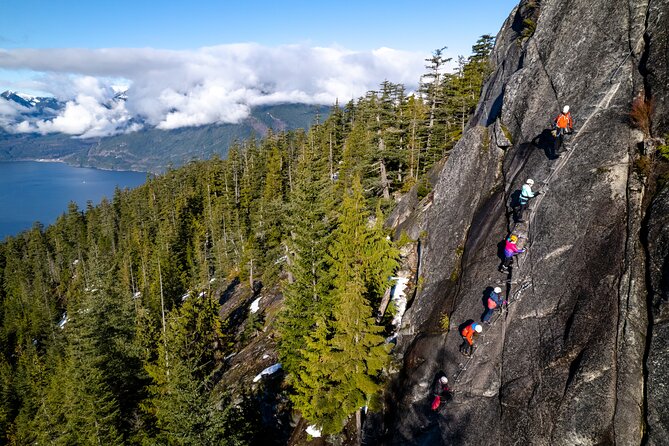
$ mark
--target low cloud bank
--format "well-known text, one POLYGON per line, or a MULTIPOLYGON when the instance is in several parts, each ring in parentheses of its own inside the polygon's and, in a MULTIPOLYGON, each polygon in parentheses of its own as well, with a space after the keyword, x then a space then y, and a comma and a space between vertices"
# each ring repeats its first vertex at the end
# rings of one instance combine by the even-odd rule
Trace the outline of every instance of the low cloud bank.
POLYGON ((31 70, 41 74, 39 78, 31 80, 32 85, 66 102, 66 106, 52 119, 16 119, 24 111, 0 101, 0 125, 9 131, 46 133, 59 132, 85 137, 101 136, 137 130, 144 125, 166 129, 217 123, 236 123, 248 116, 251 107, 266 104, 294 102, 316 104, 332 104, 337 99, 344 102, 375 89, 384 78, 414 88, 422 72, 425 55, 384 48, 368 52, 355 52, 340 48, 326 48, 291 45, 269 47, 248 43, 209 47, 188 51, 145 49, 30 49, 0 50, 0 67, 9 70, 31 70), (115 99, 119 82, 127 86, 127 101, 115 99))

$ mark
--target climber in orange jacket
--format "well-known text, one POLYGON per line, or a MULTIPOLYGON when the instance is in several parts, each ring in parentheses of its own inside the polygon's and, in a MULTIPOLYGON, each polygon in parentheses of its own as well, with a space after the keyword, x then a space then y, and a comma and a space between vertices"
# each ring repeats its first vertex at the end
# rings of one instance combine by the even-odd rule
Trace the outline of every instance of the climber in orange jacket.
POLYGON ((473 322, 462 329, 461 334, 463 338, 463 343, 460 348, 461 353, 467 356, 469 356, 473 353, 474 337, 478 334, 482 332, 482 328, 481 324, 474 322, 473 322))
POLYGON ((573 131, 574 121, 571 115, 569 106, 565 105, 561 113, 554 119, 554 134, 555 138, 551 153, 548 155, 552 159, 558 158, 559 147, 563 140, 565 134, 571 134, 573 131))

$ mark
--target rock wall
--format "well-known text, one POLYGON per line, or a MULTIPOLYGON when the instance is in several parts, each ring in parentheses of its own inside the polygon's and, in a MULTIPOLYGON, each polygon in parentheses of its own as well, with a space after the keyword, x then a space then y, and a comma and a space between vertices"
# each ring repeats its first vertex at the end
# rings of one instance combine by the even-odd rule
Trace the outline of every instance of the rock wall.
POLYGON ((669 412, 668 408, 669 394, 669 215, 669 188, 665 188, 654 200, 649 213, 646 237, 648 249, 648 265, 650 288, 651 317, 653 322, 650 332, 650 341, 648 347, 647 370, 647 405, 648 445, 661 445, 669 443, 669 412))
POLYGON ((366 429, 366 444, 421 445, 456 444, 526 444, 545 445, 669 443, 666 428, 666 373, 662 373, 667 354, 665 331, 658 325, 653 334, 653 347, 647 349, 648 321, 648 250, 640 236, 644 220, 646 176, 638 167, 648 136, 630 126, 631 101, 640 94, 655 98, 654 133, 666 133, 669 0, 547 0, 520 2, 500 31, 492 58, 495 69, 485 87, 474 119, 441 171, 430 205, 421 216, 406 219, 417 225, 407 232, 422 235, 421 288, 406 314, 396 350, 404 365, 396 378, 385 415, 366 429), (510 303, 504 316, 497 314, 478 339, 476 352, 470 360, 460 355, 458 327, 467 320, 481 320, 485 289, 500 285, 510 303), (558 160, 548 160, 549 127, 562 105, 569 104, 576 121, 576 133, 567 138, 567 149, 558 160), (524 223, 515 226, 509 214, 509 200, 529 177, 543 193, 532 201, 524 223), (521 234, 528 251, 519 257, 509 276, 498 273, 500 244, 511 230, 521 234), (445 371, 456 393, 454 400, 436 413, 429 410, 430 386, 437 372, 445 371), (646 374, 654 385, 655 410, 644 404, 646 374), (452 325, 446 334, 439 323, 446 312, 452 325))

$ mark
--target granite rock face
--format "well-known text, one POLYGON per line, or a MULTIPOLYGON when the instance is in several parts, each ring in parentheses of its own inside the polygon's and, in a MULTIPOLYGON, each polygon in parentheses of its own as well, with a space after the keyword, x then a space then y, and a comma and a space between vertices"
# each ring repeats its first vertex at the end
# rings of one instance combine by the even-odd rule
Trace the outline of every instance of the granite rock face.
POLYGON ((654 198, 649 214, 646 238, 648 242, 648 266, 650 282, 650 298, 652 323, 647 362, 648 371, 647 394, 648 444, 653 445, 669 444, 669 412, 668 408, 669 394, 669 188, 666 188, 654 198))
POLYGON ((402 362, 382 417, 374 417, 365 430, 366 444, 411 445, 468 444, 594 445, 599 444, 669 444, 667 425, 667 372, 669 326, 660 314, 649 317, 649 290, 666 290, 667 283, 667 242, 654 253, 650 239, 669 235, 666 223, 643 239, 644 225, 667 218, 668 210, 655 199, 658 217, 646 219, 647 172, 640 171, 638 159, 645 153, 650 137, 669 132, 667 119, 669 0, 523 0, 500 30, 492 57, 494 71, 485 86, 475 117, 442 169, 430 205, 415 210, 423 215, 403 218, 409 234, 422 234, 420 281, 422 285, 406 314, 395 351, 402 362), (510 303, 504 315, 497 312, 476 342, 478 348, 470 359, 459 354, 459 327, 468 320, 481 321, 487 287, 500 286, 510 303), (569 104, 577 124, 558 159, 549 159, 550 125, 563 105, 569 104), (629 117, 632 101, 639 95, 655 98, 652 136, 632 127, 629 117), (519 235, 528 252, 518 256, 509 274, 498 273, 500 244, 511 231, 519 235), (532 200, 524 222, 514 223, 509 205, 527 178, 535 179, 534 190, 543 193, 532 200), (437 412, 430 411, 430 385, 440 370, 448 374, 455 399, 437 412), (648 273, 649 262, 662 264, 660 278, 648 273), (440 326, 444 313, 450 316, 450 331, 440 326))

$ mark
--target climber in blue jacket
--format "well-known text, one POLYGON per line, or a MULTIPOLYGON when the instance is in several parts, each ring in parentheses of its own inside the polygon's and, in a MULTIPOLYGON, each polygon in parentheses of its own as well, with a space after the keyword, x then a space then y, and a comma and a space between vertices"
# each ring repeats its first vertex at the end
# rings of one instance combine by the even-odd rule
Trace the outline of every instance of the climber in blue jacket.
POLYGON ((515 222, 524 222, 523 217, 524 212, 527 207, 529 203, 529 200, 541 194, 541 192, 534 193, 532 190, 532 186, 534 185, 534 181, 531 179, 527 179, 526 183, 522 186, 520 195, 518 199, 518 206, 514 209, 516 214, 514 218, 515 222))
POLYGON ((495 287, 489 294, 487 300, 487 307, 485 312, 482 317, 482 322, 490 325, 490 320, 496 308, 500 308, 501 310, 502 305, 506 304, 506 301, 501 297, 502 289, 499 287, 495 287))

